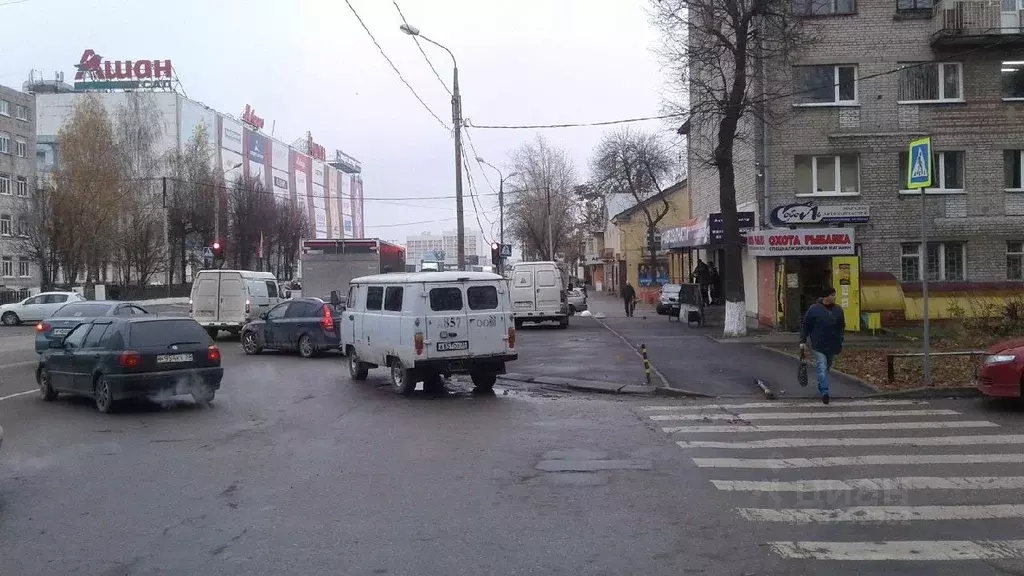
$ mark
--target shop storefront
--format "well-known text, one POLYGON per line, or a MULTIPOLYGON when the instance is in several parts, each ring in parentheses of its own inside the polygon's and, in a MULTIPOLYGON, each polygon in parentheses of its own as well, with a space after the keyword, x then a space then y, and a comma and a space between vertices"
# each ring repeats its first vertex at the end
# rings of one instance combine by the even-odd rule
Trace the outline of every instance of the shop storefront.
MULTIPOLYGON (((714 264, 722 275, 724 263, 724 227, 721 213, 714 213, 707 216, 695 217, 684 226, 669 228, 661 231, 662 245, 668 254, 669 276, 672 282, 679 283, 691 282, 698 259, 714 264)), ((737 215, 741 236, 754 228, 754 212, 739 212, 737 215)))

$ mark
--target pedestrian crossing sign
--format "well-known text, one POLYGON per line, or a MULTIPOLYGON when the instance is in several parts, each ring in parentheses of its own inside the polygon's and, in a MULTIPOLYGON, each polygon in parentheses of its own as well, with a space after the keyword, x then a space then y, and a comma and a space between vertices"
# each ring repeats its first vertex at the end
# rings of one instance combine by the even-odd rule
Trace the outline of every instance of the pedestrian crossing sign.
POLYGON ((932 185, 932 159, 930 138, 926 137, 909 142, 908 159, 907 189, 918 189, 927 188, 932 185))

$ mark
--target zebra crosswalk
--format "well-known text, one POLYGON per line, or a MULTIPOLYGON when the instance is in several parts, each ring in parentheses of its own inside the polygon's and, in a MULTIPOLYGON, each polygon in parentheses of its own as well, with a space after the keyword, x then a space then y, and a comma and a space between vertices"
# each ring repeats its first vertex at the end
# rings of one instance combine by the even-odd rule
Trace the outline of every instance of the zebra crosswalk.
POLYGON ((1024 561, 1024 541, 1021 530, 1005 530, 1006 525, 1024 526, 1024 434, 1019 430, 1002 433, 996 422, 963 416, 959 407, 934 407, 928 401, 895 399, 836 402, 827 406, 809 402, 762 402, 642 406, 640 415, 669 435, 697 467, 705 471, 712 486, 732 502, 738 518, 769 526, 775 540, 765 543, 774 554, 786 559, 858 562, 899 561, 1024 561), (959 540, 946 535, 968 536, 959 540))

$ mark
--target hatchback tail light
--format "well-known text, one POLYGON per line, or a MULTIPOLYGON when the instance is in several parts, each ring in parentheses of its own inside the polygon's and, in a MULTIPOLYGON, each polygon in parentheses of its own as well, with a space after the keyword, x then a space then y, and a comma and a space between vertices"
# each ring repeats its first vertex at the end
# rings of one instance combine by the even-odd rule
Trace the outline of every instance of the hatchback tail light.
POLYGON ((221 353, 217 345, 209 345, 207 351, 207 361, 218 365, 221 361, 221 353))
POLYGON ((417 332, 414 337, 415 349, 417 355, 422 355, 424 348, 424 336, 422 332, 417 332))
POLYGON ((141 356, 138 352, 132 351, 123 351, 119 357, 119 366, 126 368, 133 368, 138 367, 141 362, 141 356))
POLYGON ((248 298, 245 302, 245 313, 250 315, 251 311, 251 302, 248 298))
POLYGON ((508 330, 508 346, 510 349, 514 349, 516 344, 516 332, 515 328, 510 327, 508 330))
POLYGON ((52 326, 48 323, 45 322, 41 322, 36 325, 36 331, 38 332, 47 333, 51 330, 52 326))
POLYGON ((321 328, 325 331, 329 332, 333 332, 335 328, 335 324, 331 310, 329 304, 324 304, 322 309, 323 317, 320 322, 321 328))

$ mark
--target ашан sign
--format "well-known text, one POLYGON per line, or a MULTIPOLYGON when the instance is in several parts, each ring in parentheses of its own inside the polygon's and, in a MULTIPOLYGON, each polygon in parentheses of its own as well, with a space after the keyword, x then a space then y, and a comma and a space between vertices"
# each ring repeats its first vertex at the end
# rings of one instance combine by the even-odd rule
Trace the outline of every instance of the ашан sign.
POLYGON ((105 60, 92 49, 86 49, 76 67, 75 90, 98 90, 171 89, 174 75, 171 60, 129 60, 113 61, 105 60))
POLYGON ((821 228, 817 229, 793 230, 761 230, 748 232, 746 236, 749 255, 763 257, 788 256, 826 256, 855 254, 855 243, 854 230, 850 228, 821 228))
POLYGON ((263 129, 265 124, 265 120, 256 114, 254 109, 247 103, 241 117, 242 121, 258 129, 263 129))

